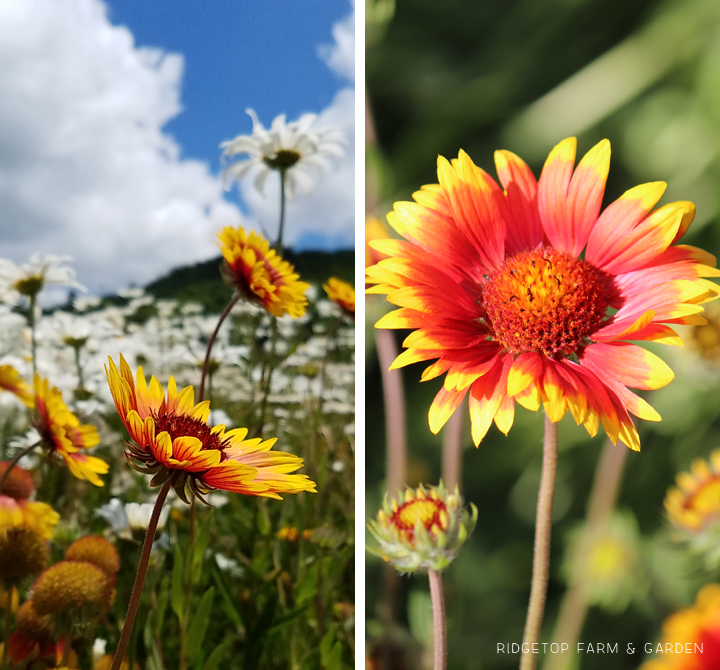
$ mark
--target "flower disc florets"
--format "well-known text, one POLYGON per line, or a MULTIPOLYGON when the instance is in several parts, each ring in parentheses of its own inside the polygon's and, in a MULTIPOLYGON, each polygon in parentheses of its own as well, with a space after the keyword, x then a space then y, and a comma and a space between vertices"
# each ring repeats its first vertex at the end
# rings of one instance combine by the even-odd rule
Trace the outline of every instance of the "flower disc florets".
POLYGON ((65 556, 65 561, 79 561, 91 563, 100 568, 113 582, 120 568, 120 562, 118 553, 114 546, 107 540, 100 536, 94 535, 90 535, 79 539, 72 544, 66 551, 65 556))
POLYGON ((602 322, 608 305, 605 285, 600 273, 585 261, 548 247, 543 247, 513 255, 490 276, 484 287, 486 318, 494 333, 495 338, 513 353, 541 352, 550 357, 560 353, 567 355, 575 353, 592 331, 602 322))
POLYGON ((380 556, 402 573, 409 573, 418 570, 442 570, 456 557, 460 548, 474 528, 477 520, 477 508, 471 503, 471 513, 463 508, 463 501, 457 489, 451 494, 447 493, 441 481, 440 486, 426 488, 422 485, 416 489, 408 488, 392 500, 387 496, 375 520, 368 523, 369 530, 379 543, 379 547, 367 547, 370 552, 380 556))
POLYGON ((96 621, 107 613, 114 599, 114 587, 105 572, 92 563, 76 561, 61 561, 48 568, 36 581, 32 589, 32 596, 34 607, 38 614, 50 616, 55 634, 65 634, 87 626, 96 621))
POLYGON ((47 543, 41 535, 28 528, 22 527, 14 527, 4 530, 0 530, 0 579, 5 587, 9 589, 18 585, 27 578, 39 574, 47 565, 49 558, 49 551, 47 543))

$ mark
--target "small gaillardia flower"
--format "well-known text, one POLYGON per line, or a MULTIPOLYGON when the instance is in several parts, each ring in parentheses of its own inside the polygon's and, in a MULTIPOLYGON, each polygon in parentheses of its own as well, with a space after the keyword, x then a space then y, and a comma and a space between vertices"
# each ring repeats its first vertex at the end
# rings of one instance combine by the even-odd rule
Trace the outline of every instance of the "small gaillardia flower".
POLYGON ((631 514, 616 512, 601 524, 584 524, 570 533, 567 553, 563 569, 569 585, 579 587, 587 604, 597 605, 611 612, 621 612, 634 600, 641 600, 647 593, 650 583, 642 556, 641 539, 636 520, 631 514))
POLYGON ((68 635, 76 635, 103 617, 111 607, 115 597, 114 582, 102 569, 89 562, 64 560, 54 564, 40 575, 32 586, 32 595, 33 607, 38 614, 49 616, 53 633, 58 637, 68 635))
POLYGON ((88 535, 77 540, 67 548, 64 559, 66 561, 80 561, 93 564, 100 568, 107 575, 113 584, 120 569, 120 562, 118 553, 114 546, 107 540, 101 536, 93 535, 88 535))
POLYGON ((287 123, 285 115, 276 116, 269 129, 264 129, 253 109, 246 109, 253 122, 252 135, 241 135, 220 145, 223 150, 223 155, 231 158, 247 154, 247 159, 235 162, 226 169, 225 176, 228 181, 239 180, 249 174, 254 174, 256 188, 262 193, 266 179, 272 171, 284 172, 288 198, 294 198, 299 188, 308 194, 318 177, 331 169, 331 158, 343 157, 347 141, 343 132, 333 128, 313 128, 317 118, 316 114, 305 114, 296 121, 287 123))
POLYGON ((7 590, 16 587, 28 578, 39 574, 46 566, 49 560, 49 550, 47 542, 41 535, 26 527, 14 527, 0 530, 0 582, 7 590))
POLYGON ((174 378, 170 377, 166 394, 155 376, 147 383, 141 366, 135 378, 121 354, 119 370, 111 358, 106 371, 112 395, 119 414, 134 443, 126 442, 126 458, 137 471, 155 475, 151 485, 160 485, 170 478, 177 495, 187 502, 190 492, 201 498, 215 488, 244 494, 281 499, 280 493, 315 492, 315 484, 306 475, 291 474, 303 466, 303 459, 288 453, 270 451, 276 440, 246 439, 247 428, 238 428, 226 432, 223 424, 213 427, 208 424, 210 405, 209 400, 194 404, 194 389, 190 385, 178 392, 174 378))
POLYGON ((336 303, 343 311, 346 315, 354 319, 355 315, 355 291, 352 285, 336 277, 329 277, 328 282, 322 285, 329 299, 336 303))
MULTIPOLYGON (((45 539, 50 539, 53 533, 53 529, 58 523, 60 518, 58 513, 49 505, 42 502, 28 500, 34 491, 33 481, 29 473, 19 466, 15 466, 10 472, 0 492, 0 531, 7 528, 22 527, 30 529, 45 539)), ((0 465, 0 477, 7 469, 10 461, 2 461, 0 465)))
POLYGON ((656 657, 640 666, 640 670, 714 670, 720 666, 720 646, 717 642, 720 638, 720 584, 708 584, 701 589, 697 595, 694 605, 669 616, 662 625, 662 638, 651 646, 656 653, 656 657))
POLYGON ((4 390, 14 394, 28 407, 31 408, 34 406, 33 398, 28 385, 17 370, 12 366, 3 364, 0 368, 0 390, 4 390))
POLYGON ((15 629, 9 640, 8 646, 9 658, 15 665, 19 665, 32 656, 36 658, 57 657, 58 648, 51 631, 49 617, 38 614, 33 607, 32 599, 25 601, 20 607, 17 614, 15 629))
POLYGON ((469 513, 463 506, 463 501, 457 489, 452 493, 448 493, 441 482, 438 487, 420 485, 417 489, 408 488, 393 499, 386 495, 383 505, 375 520, 368 522, 369 530, 378 543, 378 547, 367 546, 368 550, 390 563, 401 573, 409 573, 418 570, 439 571, 447 567, 457 555, 461 547, 474 528, 477 520, 477 508, 471 503, 469 513))
POLYGON ((692 549, 704 555, 709 566, 716 567, 720 562, 720 450, 714 450, 710 456, 709 463, 702 459, 696 459, 691 465, 691 473, 684 472, 677 475, 675 486, 669 488, 664 503, 668 519, 672 525, 679 533, 681 540, 687 541, 692 549))
POLYGON ((620 439, 636 451, 640 446, 638 433, 628 413, 653 422, 661 419, 656 410, 627 387, 643 390, 658 389, 670 382, 674 374, 660 358, 630 341, 682 344, 671 324, 704 324, 702 303, 718 298, 718 286, 704 278, 720 276, 713 256, 697 248, 677 244, 694 218, 695 208, 691 202, 675 202, 653 210, 666 188, 662 181, 634 187, 600 213, 609 166, 610 144, 604 140, 591 149, 574 169, 576 139, 563 140, 551 151, 538 181, 521 158, 507 151, 496 151, 495 160, 502 188, 463 152, 453 162, 438 158, 438 184, 426 186, 414 195, 415 203, 397 202, 387 221, 405 240, 375 240, 371 246, 391 257, 366 270, 372 293, 387 294, 388 301, 402 308, 383 316, 376 327, 416 330, 405 339, 406 350, 395 360, 393 367, 437 359, 423 373, 423 381, 447 374, 429 412, 430 429, 436 434, 467 395, 474 443, 478 445, 493 422, 506 434, 513 424, 515 403, 536 412, 542 404, 550 421, 558 422, 568 411, 593 436, 601 423, 613 443, 620 439))
POLYGON ((87 455, 84 451, 97 445, 101 441, 97 429, 89 424, 81 424, 77 417, 68 409, 63 400, 61 392, 55 387, 50 387, 48 380, 36 374, 34 380, 35 404, 38 416, 35 422, 35 427, 41 438, 44 447, 51 455, 56 454, 62 457, 71 473, 78 479, 86 479, 96 486, 104 485, 98 475, 108 473, 109 465, 99 458, 87 455))
POLYGON ((268 241, 260 235, 252 231, 248 235, 242 227, 235 228, 226 227, 218 235, 219 243, 224 259, 222 274, 227 284, 238 292, 243 299, 262 305, 272 316, 281 317, 288 313, 293 319, 304 315, 308 301, 305 294, 310 285, 301 281, 293 266, 271 249, 268 241))

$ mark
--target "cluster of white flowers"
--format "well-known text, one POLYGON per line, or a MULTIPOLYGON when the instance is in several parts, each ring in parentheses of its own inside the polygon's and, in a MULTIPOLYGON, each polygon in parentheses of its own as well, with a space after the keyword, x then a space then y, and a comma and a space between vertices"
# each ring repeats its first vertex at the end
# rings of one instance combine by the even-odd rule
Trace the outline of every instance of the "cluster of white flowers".
MULTIPOLYGON (((208 340, 217 323, 218 315, 205 315, 201 305, 158 299, 135 287, 120 293, 121 300, 103 300, 90 296, 80 296, 75 300, 72 311, 57 309, 36 319, 36 360, 38 373, 58 387, 71 408, 84 416, 104 414, 113 410, 113 404, 106 379, 105 366, 109 356, 116 359, 121 351, 131 364, 143 365, 145 371, 165 381, 173 374, 180 384, 198 385, 208 340)), ((320 374, 328 348, 327 326, 310 330, 318 331, 289 351, 290 344, 300 331, 308 328, 309 314, 296 319, 285 317, 277 322, 281 338, 276 344, 276 354, 288 358, 274 371, 269 397, 270 406, 285 410, 274 414, 277 427, 283 430, 290 421, 303 421, 307 415, 307 401, 322 394, 326 414, 341 414, 343 421, 352 421, 354 412, 354 377, 352 363, 325 362, 325 376, 320 374)), ((233 403, 247 403, 257 397, 262 379, 261 366, 247 366, 254 340, 259 345, 269 337, 267 324, 261 319, 262 308, 241 301, 234 308, 233 317, 256 328, 254 335, 238 337, 228 325, 221 329, 213 350, 212 396, 233 403)), ((9 280, 18 281, 19 271, 10 272, 10 262, 0 260, 0 266, 6 269, 7 283, 0 285, 6 304, 0 303, 0 365, 13 365, 30 384, 32 380, 32 367, 29 352, 30 336, 26 318, 13 307, 17 301, 9 280)), ((55 281, 75 286, 73 270, 65 265, 61 272, 56 263, 34 257, 26 268, 25 278, 40 267, 45 268, 43 287, 55 281)), ((19 401, 11 393, 0 393, 0 424, 19 420, 19 401)), ((353 347, 353 327, 345 324, 336 334, 331 347, 353 347)), ((313 291, 319 314, 334 314, 332 305, 320 291, 313 291)), ((20 446, 37 437, 30 432, 21 437, 28 427, 14 426, 15 445, 20 446)), ((230 426, 235 422, 224 410, 214 407, 213 423, 230 426)))

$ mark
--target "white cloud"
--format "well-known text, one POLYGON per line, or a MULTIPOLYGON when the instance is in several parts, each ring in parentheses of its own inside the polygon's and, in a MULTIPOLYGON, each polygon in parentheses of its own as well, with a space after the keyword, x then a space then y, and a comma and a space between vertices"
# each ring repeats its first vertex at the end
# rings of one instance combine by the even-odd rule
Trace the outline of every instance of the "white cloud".
MULTIPOLYGON (((33 252, 73 256, 79 280, 93 292, 114 291, 131 282, 142 284, 179 265, 218 255, 213 236, 224 225, 239 225, 244 219, 236 206, 224 199, 222 180, 204 162, 180 158, 180 146, 161 128, 181 111, 182 56, 153 49, 136 47, 130 30, 109 24, 103 0, 0 0, 0 170, 0 254, 22 264, 33 252)), ((325 239, 352 243, 354 182, 352 151, 310 196, 300 198, 288 206, 287 240, 290 244, 318 228, 317 220, 337 221, 337 231, 318 231, 325 239)), ((350 150, 353 136, 353 89, 343 89, 320 117, 322 122, 336 124, 347 130, 350 150)), ((326 56, 331 67, 348 72, 347 19, 334 27, 335 44, 326 56)), ((277 203, 269 187, 266 200, 247 198, 255 217, 274 231, 277 203)))
POLYGON ((79 279, 93 291, 113 290, 130 282, 143 283, 179 264, 216 255, 213 234, 222 224, 239 224, 242 218, 237 208, 223 199, 222 185, 203 162, 179 159, 180 149, 171 137, 162 133, 162 126, 180 111, 179 93, 183 67, 182 56, 134 46, 132 34, 126 28, 110 26, 100 0, 4 0, 0 5, 0 155, 0 235, 3 255, 24 263, 33 251, 74 256, 79 279))
POLYGON ((335 44, 329 45, 320 45, 319 54, 333 70, 350 81, 354 81, 355 45, 355 10, 343 20, 335 24, 332 31, 335 44))
MULTIPOLYGON (((343 158, 335 161, 334 169, 320 181, 308 195, 300 193, 295 200, 287 203, 284 242, 286 246, 298 245, 304 248, 346 248, 354 246, 355 153, 354 148, 355 116, 354 104, 355 92, 354 87, 345 87, 338 92, 329 107, 320 112, 314 124, 316 128, 331 126, 338 128, 344 132, 347 138, 346 152, 343 158)), ((272 175, 265 184, 263 197, 254 188, 251 178, 241 184, 242 196, 256 219, 261 229, 274 240, 277 230, 279 211, 279 177, 272 175)), ((318 51, 332 69, 352 80, 354 79, 354 31, 355 17, 353 9, 350 15, 333 26, 334 45, 324 45, 318 51)), ((272 119, 261 119, 267 126, 272 119)))

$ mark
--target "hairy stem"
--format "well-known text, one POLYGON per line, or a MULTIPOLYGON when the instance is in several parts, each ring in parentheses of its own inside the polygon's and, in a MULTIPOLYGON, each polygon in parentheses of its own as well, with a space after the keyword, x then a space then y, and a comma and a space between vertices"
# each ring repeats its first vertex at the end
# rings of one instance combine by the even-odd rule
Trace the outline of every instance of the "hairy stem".
POLYGON ((558 441, 558 426, 546 416, 545 421, 543 461, 541 479, 537 507, 531 591, 523 639, 523 648, 529 651, 521 655, 520 670, 535 670, 537 654, 533 654, 533 645, 538 643, 541 629, 547 592, 549 572, 552 516, 552 512, 556 478, 558 441))
POLYGON ((446 621, 441 573, 438 571, 430 570, 428 573, 433 614, 433 634, 434 656, 434 670, 445 670, 446 666, 446 621))
POLYGON ((390 366, 399 353, 392 330, 374 329, 375 336, 380 366, 385 409, 387 454, 386 472, 387 482, 386 487, 389 495, 393 496, 402 489, 405 483, 407 462, 406 431, 406 417, 404 391, 402 376, 400 370, 389 370, 390 366))
POLYGON ((110 670, 119 670, 123 660, 132 631, 148 567, 150 555, 162 507, 172 484, 173 479, 169 478, 163 485, 156 500, 146 534, 142 549, 136 577, 122 631, 110 670))
MULTIPOLYGON (((615 446, 609 438, 605 441, 595 473, 593 484, 589 496, 588 508, 584 533, 586 538, 592 537, 608 520, 616 504, 625 463, 630 450, 620 441, 615 446)), ((580 635, 586 618, 588 607, 583 586, 576 580, 571 580, 561 602, 558 616, 552 636, 553 642, 568 644, 568 649, 573 649, 580 635)), ((573 657, 562 654, 553 654, 544 666, 548 670, 567 670, 573 657)))

